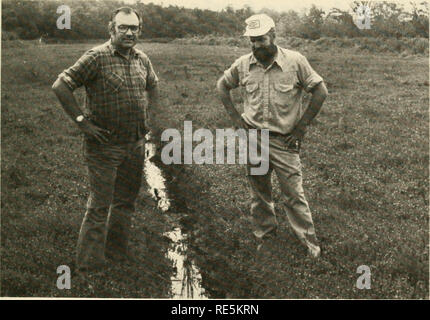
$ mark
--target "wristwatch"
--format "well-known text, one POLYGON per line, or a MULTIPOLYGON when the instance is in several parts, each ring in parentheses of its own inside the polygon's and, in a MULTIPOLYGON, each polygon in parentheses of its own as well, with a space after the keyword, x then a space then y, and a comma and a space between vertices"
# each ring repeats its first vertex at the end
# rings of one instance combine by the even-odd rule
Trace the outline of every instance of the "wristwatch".
POLYGON ((76 122, 80 123, 84 120, 84 116, 82 115, 80 115, 76 117, 76 122))

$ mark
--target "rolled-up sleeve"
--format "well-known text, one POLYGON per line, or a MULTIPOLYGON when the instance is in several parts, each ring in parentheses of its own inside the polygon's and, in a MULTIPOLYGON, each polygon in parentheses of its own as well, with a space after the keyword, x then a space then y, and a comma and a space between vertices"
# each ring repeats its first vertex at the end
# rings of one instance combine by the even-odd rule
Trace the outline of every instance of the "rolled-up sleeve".
POLYGON ((236 88, 238 87, 240 82, 239 75, 239 60, 236 60, 231 66, 230 68, 224 71, 224 77, 227 84, 232 88, 236 88))
POLYGON ((98 68, 97 63, 97 57, 95 52, 87 51, 81 58, 77 60, 75 64, 69 68, 63 71, 58 77, 63 81, 69 86, 71 90, 75 90, 83 85, 85 85, 96 77, 98 68))
POLYGON ((308 93, 318 84, 322 82, 323 82, 323 78, 313 69, 306 58, 307 57, 301 56, 299 60, 298 61, 298 77, 301 84, 306 92, 308 93))
POLYGON ((147 89, 150 89, 155 88, 158 84, 159 80, 155 72, 151 62, 148 58, 146 62, 147 72, 147 76, 146 83, 147 89))

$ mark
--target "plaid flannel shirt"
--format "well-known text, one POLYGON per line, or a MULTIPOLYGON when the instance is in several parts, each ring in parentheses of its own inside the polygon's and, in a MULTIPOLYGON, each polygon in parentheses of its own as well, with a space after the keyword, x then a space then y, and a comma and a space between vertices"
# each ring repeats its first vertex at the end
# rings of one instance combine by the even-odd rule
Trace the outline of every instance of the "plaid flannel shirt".
POLYGON ((129 60, 123 57, 112 45, 110 40, 102 45, 89 50, 72 66, 62 72, 59 77, 73 90, 84 85, 86 90, 85 103, 85 115, 97 125, 111 132, 110 143, 123 143, 135 141, 141 138, 145 133, 146 96, 144 91, 155 87, 159 82, 148 56, 139 50, 132 47, 129 60))

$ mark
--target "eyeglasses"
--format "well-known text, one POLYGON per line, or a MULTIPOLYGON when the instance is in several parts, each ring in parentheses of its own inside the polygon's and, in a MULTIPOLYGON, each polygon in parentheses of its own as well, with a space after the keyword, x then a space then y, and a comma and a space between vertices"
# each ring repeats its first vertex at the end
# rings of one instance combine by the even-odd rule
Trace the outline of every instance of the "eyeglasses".
POLYGON ((118 31, 121 33, 127 33, 130 28, 131 32, 135 34, 136 33, 139 31, 139 26, 133 25, 120 25, 118 27, 118 31))

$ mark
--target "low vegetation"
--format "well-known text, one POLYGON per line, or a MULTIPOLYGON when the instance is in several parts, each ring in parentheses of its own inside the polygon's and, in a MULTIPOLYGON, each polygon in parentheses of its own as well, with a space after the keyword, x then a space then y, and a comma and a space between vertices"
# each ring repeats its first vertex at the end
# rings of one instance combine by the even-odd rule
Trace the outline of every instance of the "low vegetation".
MULTIPOLYGON (((287 222, 276 178, 274 178, 274 197, 279 214, 280 229, 276 239, 261 252, 256 251, 247 220, 250 198, 243 165, 186 165, 168 168, 171 197, 179 201, 167 213, 156 210, 145 201, 144 185, 133 224, 132 248, 139 261, 135 264, 110 268, 106 276, 97 279, 97 287, 92 290, 79 286, 72 276, 72 290, 58 290, 56 284, 58 265, 69 265, 74 273, 75 247, 88 193, 85 168, 83 164, 80 133, 63 112, 51 90, 51 85, 59 73, 95 44, 59 44, 47 45, 23 44, 12 47, 2 46, 2 117, 1 282, 2 296, 78 296, 112 297, 169 297, 170 278, 175 271, 166 255, 169 240, 162 234, 179 224, 191 234, 189 253, 202 273, 202 284, 212 298, 428 298, 428 254, 429 144, 428 115, 429 91, 428 57, 406 56, 334 48, 321 41, 324 51, 316 47, 305 52, 311 64, 325 79, 330 94, 319 116, 313 123, 304 141, 302 153, 304 185, 322 248, 322 258, 317 261, 311 260, 295 238, 287 222), (357 268, 365 264, 371 268, 371 290, 360 290, 356 288, 357 268)), ((250 50, 240 46, 219 46, 143 43, 141 47, 149 55, 159 76, 163 109, 159 113, 158 122, 163 126, 182 130, 184 120, 192 120, 194 128, 214 129, 232 127, 215 91, 216 80, 235 59, 250 50)), ((233 97, 240 107, 241 93, 236 91, 233 97)), ((84 93, 81 89, 78 94, 81 103, 84 93)))

